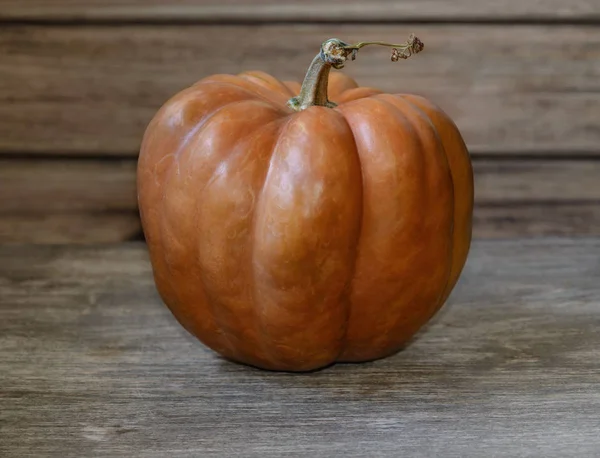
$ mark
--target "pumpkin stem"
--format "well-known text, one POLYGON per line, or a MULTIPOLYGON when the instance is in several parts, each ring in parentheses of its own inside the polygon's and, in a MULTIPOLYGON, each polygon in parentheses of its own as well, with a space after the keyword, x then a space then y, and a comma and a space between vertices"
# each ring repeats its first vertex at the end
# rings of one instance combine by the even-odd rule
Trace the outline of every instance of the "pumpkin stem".
POLYGON ((391 60, 405 59, 419 52, 424 48, 424 44, 412 33, 406 43, 396 44, 378 41, 366 42, 361 42, 351 45, 334 38, 326 40, 321 46, 320 52, 313 60, 307 72, 301 88, 300 94, 296 97, 291 98, 288 102, 288 106, 297 112, 312 106, 322 106, 333 108, 337 105, 333 102, 329 101, 327 96, 328 80, 331 67, 338 69, 343 68, 349 55, 351 56, 351 60, 355 60, 358 50, 369 45, 392 47, 391 60))

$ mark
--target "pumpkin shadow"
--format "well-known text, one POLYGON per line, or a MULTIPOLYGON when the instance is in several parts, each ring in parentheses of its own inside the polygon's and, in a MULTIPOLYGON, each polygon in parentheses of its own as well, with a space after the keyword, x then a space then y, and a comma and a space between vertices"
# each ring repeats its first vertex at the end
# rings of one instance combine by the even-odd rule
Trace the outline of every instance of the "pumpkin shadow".
POLYGON ((454 369, 438 367, 431 369, 415 360, 415 356, 407 354, 411 347, 421 340, 427 338, 430 328, 437 325, 447 314, 451 304, 447 304, 400 349, 389 355, 363 362, 337 362, 314 370, 297 372, 264 369, 235 361, 216 355, 218 370, 230 374, 233 384, 237 383, 239 376, 244 380, 244 384, 251 382, 252 384, 277 393, 289 391, 305 395, 309 398, 319 399, 324 402, 357 399, 381 400, 400 395, 405 387, 407 392, 413 390, 415 386, 422 386, 429 378, 431 383, 438 384, 442 379, 446 389, 450 389, 457 382, 449 375, 454 369))

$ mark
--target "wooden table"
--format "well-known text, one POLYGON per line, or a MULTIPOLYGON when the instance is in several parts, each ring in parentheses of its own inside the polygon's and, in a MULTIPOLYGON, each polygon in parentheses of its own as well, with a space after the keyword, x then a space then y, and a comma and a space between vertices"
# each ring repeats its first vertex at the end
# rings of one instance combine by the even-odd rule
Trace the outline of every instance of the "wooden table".
POLYGON ((0 248, 0 457, 65 457, 110 456, 142 457, 283 456, 366 457, 600 456, 600 239, 546 239, 535 240, 475 242, 464 275, 446 307, 404 352, 385 360, 363 365, 338 365, 317 373, 298 375, 265 372, 223 361, 186 334, 162 304, 155 292, 145 248, 141 243, 92 247, 8 246, 0 248))

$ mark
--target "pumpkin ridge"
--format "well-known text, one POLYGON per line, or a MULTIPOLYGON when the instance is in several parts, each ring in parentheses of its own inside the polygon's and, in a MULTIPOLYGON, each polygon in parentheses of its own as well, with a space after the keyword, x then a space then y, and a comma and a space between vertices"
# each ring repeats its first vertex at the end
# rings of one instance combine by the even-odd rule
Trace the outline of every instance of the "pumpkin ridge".
MULTIPOLYGON (((354 147, 354 153, 358 162, 361 175, 360 186, 360 198, 361 202, 359 207, 360 209, 358 228, 354 245, 353 246, 352 267, 349 273, 348 282, 341 297, 346 297, 347 301, 347 311, 344 326, 344 331, 339 351, 335 358, 335 362, 339 361, 346 350, 349 326, 352 313, 352 302, 350 297, 352 289, 352 285, 356 274, 358 249, 362 235, 363 224, 362 223, 364 207, 363 202, 364 177, 362 163, 358 148, 354 131, 352 126, 346 118, 345 114, 338 106, 334 109, 339 112, 351 133, 354 147)), ((341 94, 346 91, 342 91, 341 94)))
POLYGON ((332 101, 337 101, 342 94, 348 90, 353 89, 359 87, 356 81, 345 73, 340 71, 331 71, 329 76, 328 83, 328 92, 329 96, 332 101))
MULTIPOLYGON (((206 114, 194 128, 190 130, 183 141, 179 145, 177 151, 173 153, 174 159, 165 175, 163 186, 164 191, 160 200, 160 213, 165 215, 166 209, 167 195, 175 175, 174 171, 176 162, 177 168, 179 171, 179 158, 181 153, 193 138, 200 133, 209 120, 230 104, 225 104, 206 114)), ((223 335, 220 331, 220 327, 216 320, 209 296, 206 290, 204 281, 202 281, 202 289, 209 309, 211 313, 210 318, 214 324, 218 336, 216 340, 221 346, 226 348, 229 354, 233 351, 231 344, 223 339, 223 335)), ((168 259, 165 259, 165 265, 169 274, 167 277, 167 282, 173 291, 177 302, 181 302, 177 289, 173 283, 173 268, 168 259)), ((161 226, 158 235, 160 241, 160 245, 164 253, 169 253, 165 248, 165 229, 161 226)), ((218 351, 224 352, 222 348, 218 351)), ((243 101, 232 102, 239 103, 243 101)))
MULTIPOLYGON (((258 219, 257 214, 261 209, 264 196, 264 189, 272 170, 274 154, 281 141, 282 134, 293 120, 294 116, 288 116, 277 131, 277 139, 273 144, 269 156, 269 163, 261 184, 259 190, 254 210, 252 214, 250 225, 251 229, 250 243, 250 267, 251 289, 251 297, 256 310, 257 323, 256 326, 264 332, 264 324, 262 319, 263 311, 263 305, 257 301, 257 290, 256 292, 257 278, 255 264, 256 228, 258 219)), ((259 339, 259 345, 265 356, 274 367, 278 365, 278 360, 270 349, 269 345, 261 339, 259 339)))
MULTIPOLYGON (((454 247, 453 232, 455 218, 454 207, 454 180, 448 159, 446 153, 445 148, 438 131, 431 119, 425 112, 402 96, 389 94, 382 94, 376 97, 392 105, 399 111, 401 111, 396 104, 399 102, 403 102, 409 110, 415 113, 428 123, 432 132, 437 140, 438 155, 446 165, 450 179, 452 198, 450 199, 452 203, 452 215, 451 228, 449 236, 450 238, 448 258, 448 271, 446 280, 435 303, 435 307, 432 308, 433 312, 428 319, 432 317, 441 307, 444 295, 451 278, 453 254, 454 247)), ((414 126, 413 117, 402 113, 410 124, 414 126)), ((418 129, 414 129, 417 133, 416 137, 423 146, 422 134, 420 136, 418 129)))
MULTIPOLYGON (((268 122, 254 131, 251 131, 244 135, 238 138, 233 146, 229 151, 225 158, 226 159, 237 152, 239 145, 257 132, 267 128, 273 123, 279 122, 286 117, 282 113, 280 117, 268 122)), ((264 104, 264 101, 257 99, 249 99, 229 103, 220 107, 211 114, 211 119, 214 115, 218 115, 222 109, 235 105, 247 103, 267 105, 270 109, 274 107, 269 104, 264 104)), ((210 178, 205 183, 204 187, 208 186, 214 178, 214 175, 219 166, 218 164, 211 174, 210 178)), ((197 133, 200 133, 201 129, 199 129, 197 133)))
POLYGON ((293 116, 283 127, 273 151, 271 162, 255 215, 255 251, 254 260, 256 296, 261 318, 264 341, 273 351, 273 367, 307 370, 334 362, 342 344, 343 325, 349 308, 339 303, 349 278, 349 264, 354 258, 353 241, 360 222, 357 217, 360 204, 358 189, 348 186, 358 181, 360 172, 358 160, 343 153, 351 146, 348 125, 339 113, 325 107, 311 107, 293 116), (329 135, 323 131, 315 136, 310 133, 321 124, 334 128, 329 135), (320 189, 318 197, 313 197, 313 189, 320 189), (341 162, 340 167, 336 167, 336 156, 341 162), (310 232, 313 223, 317 224, 314 232, 310 232), (306 321, 310 314, 316 314, 310 321, 306 321))
MULTIPOLYGON (((201 281, 208 301, 208 308, 210 311, 216 327, 221 337, 227 344, 232 355, 236 358, 243 361, 247 359, 230 339, 225 329, 223 315, 218 311, 219 307, 215 305, 214 296, 207 284, 203 270, 199 269, 201 281)), ((281 117, 277 117, 258 127, 257 129, 251 130, 244 135, 237 138, 233 146, 227 152, 212 171, 211 175, 206 181, 199 194, 200 197, 211 183, 215 180, 217 171, 220 165, 228 161, 236 154, 245 154, 241 147, 248 139, 263 130, 267 130, 275 123, 282 122, 285 118, 281 117)), ((260 100, 247 100, 243 101, 235 102, 233 104, 239 104, 248 102, 253 103, 264 103, 260 100)), ((252 228, 256 204, 251 213, 251 219, 250 226, 252 228)), ((249 237, 250 251, 254 245, 253 240, 253 234, 249 237)), ((259 198, 262 191, 264 183, 258 187, 259 198)), ((201 246, 200 240, 198 239, 197 247, 201 246)), ((202 255, 198 252, 198 259, 202 255)), ((253 283, 255 282, 251 281, 251 291, 253 283)), ((274 107, 268 106, 269 110, 274 107)), ((231 106, 232 104, 228 104, 225 106, 231 106)), ((250 275, 251 280, 253 275, 250 275)))
POLYGON ((267 102, 271 104, 275 107, 287 113, 291 111, 286 105, 287 101, 283 95, 269 88, 262 86, 251 80, 242 77, 238 75, 233 75, 226 74, 222 75, 216 75, 195 84, 199 85, 219 83, 241 90, 247 91, 250 96, 267 102), (268 95, 276 96, 274 97, 269 97, 268 95))
MULTIPOLYGON (((214 110, 212 110, 204 114, 204 115, 195 126, 193 126, 185 136, 183 140, 179 144, 177 149, 174 153, 170 153, 174 156, 174 161, 178 161, 181 153, 187 146, 192 139, 201 132, 201 131, 212 118, 220 113, 224 109, 232 105, 243 103, 250 101, 251 99, 245 100, 239 100, 221 105, 217 106, 214 110)), ((164 157, 155 162, 157 163, 165 158, 164 157)))
MULTIPOLYGON (((428 181, 437 177, 427 172, 429 164, 435 165, 440 158, 427 152, 420 133, 414 132, 420 127, 411 116, 381 96, 374 96, 346 105, 339 106, 340 111, 346 111, 351 125, 356 126, 357 147, 363 164, 362 171, 369 174, 364 187, 372 186, 374 194, 367 195, 363 193, 363 208, 375 198, 381 199, 387 189, 376 183, 385 177, 390 180, 389 184, 398 188, 389 188, 399 199, 391 215, 386 217, 392 225, 394 220, 403 221, 400 227, 390 227, 389 235, 377 251, 367 245, 379 239, 380 235, 376 226, 362 236, 357 263, 357 270, 353 283, 352 309, 349 329, 350 343, 340 360, 346 362, 367 361, 384 357, 397 352, 424 323, 422 307, 431 307, 442 287, 451 263, 436 267, 434 248, 415 231, 415 227, 422 227, 436 245, 447 247, 453 240, 444 238, 442 242, 435 236, 435 227, 428 223, 418 207, 426 205, 430 207, 437 194, 419 195, 428 181), (383 269, 393 269, 379 275, 372 273, 371 263, 383 269), (435 268, 435 279, 426 279, 428 270, 420 270, 435 268), (380 148, 387 158, 381 166, 378 152, 380 148), (367 292, 379 287, 385 288, 373 297, 367 292), (388 150, 387 142, 404 142, 410 139, 410 143, 391 145, 388 150), (382 246, 387 250, 398 247, 391 255, 381 251, 382 246), (406 256, 401 255, 405 247, 395 243, 408 243, 406 256), (407 278, 397 276, 412 271, 407 278), (425 292, 435 287, 434 295, 425 292), (422 287, 415 286, 416 281, 424 283, 422 287), (369 119, 373 126, 364 125, 369 119), (425 249, 425 258, 420 254, 425 249), (422 181, 417 177, 423 173, 422 181), (419 276, 416 272, 426 273, 419 276)), ((451 213, 434 213, 435 222, 451 222, 451 213)), ((379 218, 385 210, 385 206, 369 216, 363 213, 363 229, 365 229, 365 218, 379 218)))
POLYGON ((277 78, 264 72, 255 70, 253 71, 248 71, 241 73, 236 76, 238 76, 252 82, 256 79, 266 82, 266 88, 279 93, 283 94, 282 90, 285 91, 285 95, 291 97, 295 95, 292 90, 281 81, 277 78))
MULTIPOLYGON (((177 164, 174 160, 168 167, 163 180, 163 186, 164 191, 160 200, 160 213, 167 214, 166 204, 169 192, 173 192, 175 181, 179 178, 183 179, 179 172, 179 160, 181 155, 190 145, 191 141, 201 135, 204 128, 208 127, 210 122, 224 110, 233 106, 247 104, 260 104, 277 114, 276 110, 270 104, 266 104, 262 101, 254 98, 234 101, 220 106, 206 114, 181 142, 176 152, 177 164)), ((201 271, 198 265, 201 280, 201 290, 206 302, 206 309, 210 314, 210 319, 217 336, 216 340, 220 347, 224 347, 229 351, 225 353, 236 354, 236 349, 222 332, 222 325, 217 321, 212 302, 212 297, 207 287, 201 271)), ((176 301, 181 302, 180 296, 174 284, 173 266, 167 261, 165 266, 169 274, 167 280, 171 289, 175 291, 176 301)), ((169 252, 165 247, 166 228, 162 226, 159 231, 162 250, 165 254, 169 252)), ((256 131, 252 131, 236 140, 232 148, 227 151, 233 152, 239 143, 256 131)), ((215 165, 202 189, 206 186, 216 171, 221 161, 218 161, 215 165)), ((200 241, 196 236, 193 247, 199 247, 200 241)), ((199 265, 197 257, 195 264, 199 265)), ((222 348, 217 351, 223 353, 222 348)), ((189 156, 194 154, 193 149, 189 156)), ((166 219, 164 224, 169 224, 166 219)), ((181 241, 177 243, 186 243, 181 241)))
POLYGON ((398 94, 399 99, 402 100, 416 112, 418 112, 430 125, 438 141, 438 144, 441 149, 443 158, 447 165, 449 172, 452 185, 452 201, 453 205, 451 231, 450 235, 452 243, 450 243, 449 258, 450 267, 444 287, 437 301, 437 304, 432 315, 433 316, 442 307, 445 300, 445 294, 452 277, 452 266, 455 248, 453 234, 454 236, 454 227, 456 220, 456 214, 454 209, 455 195, 455 182, 452 169, 449 162, 445 146, 442 140, 439 132, 433 121, 429 115, 417 105, 410 100, 398 94))
POLYGON ((468 149, 454 121, 442 110, 430 101, 422 97, 411 94, 402 94, 403 98, 408 100, 426 113, 436 127, 443 141, 454 182, 455 204, 454 223, 454 253, 451 280, 447 287, 446 294, 446 299, 455 286, 465 265, 472 237, 473 189, 473 172, 468 149), (448 148, 452 147, 451 154, 448 148), (459 207, 466 202, 465 206, 459 207))
MULTIPOLYGON (((257 330, 260 327, 258 323, 259 317, 258 306, 256 300, 253 262, 254 250, 255 228, 256 212, 258 207, 258 203, 262 196, 266 178, 270 168, 271 160, 274 151, 279 140, 279 135, 290 120, 283 117, 279 117, 268 122, 254 131, 240 138, 232 150, 228 158, 236 154, 244 154, 244 151, 238 151, 240 147, 250 136, 255 135, 260 131, 272 129, 273 124, 281 124, 274 133, 276 140, 271 143, 269 157, 261 182, 257 187, 257 191, 255 194, 253 207, 250 213, 248 224, 250 228, 250 233, 248 239, 249 249, 248 258, 250 266, 248 278, 250 283, 250 299, 252 302, 253 318, 253 322, 248 324, 257 330)), ((273 357, 260 337, 257 341, 262 353, 258 359, 266 359, 268 362, 273 363, 273 357)))
MULTIPOLYGON (((395 104, 393 98, 394 96, 388 93, 380 93, 372 95, 372 98, 387 106, 398 118, 403 120, 410 128, 414 137, 417 141, 420 150, 424 151, 424 144, 415 123, 412 118, 395 104)), ((422 155, 417 155, 418 159, 420 160, 418 168, 421 173, 420 177, 422 182, 425 175, 424 166, 424 160, 422 155)), ((401 348, 393 347, 387 350, 389 354, 394 354, 401 348)), ((429 195, 427 187, 424 187, 425 193, 429 195)), ((396 317, 396 322, 397 322, 400 317, 396 317)), ((392 328, 393 330, 396 326, 395 324, 392 328)), ((403 343, 400 345, 404 345, 404 341, 403 343)))

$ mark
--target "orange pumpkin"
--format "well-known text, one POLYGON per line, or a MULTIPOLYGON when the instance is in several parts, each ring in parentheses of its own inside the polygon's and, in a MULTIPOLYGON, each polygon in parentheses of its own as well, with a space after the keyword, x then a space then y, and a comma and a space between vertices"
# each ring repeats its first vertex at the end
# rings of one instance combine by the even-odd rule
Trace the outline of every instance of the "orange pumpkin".
MULTIPOLYGON (((355 81, 337 72, 330 75, 330 67, 339 68, 365 44, 349 45, 334 38, 325 42, 309 69, 303 86, 278 80, 262 72, 209 76, 169 100, 152 120, 144 136, 138 163, 139 206, 157 288, 162 298, 181 325, 210 348, 229 359, 265 369, 299 371, 319 369, 337 361, 356 362, 374 360, 397 352, 443 305, 461 273, 470 246, 473 199, 473 178, 469 155, 457 127, 443 111, 424 98, 413 95, 391 95, 372 88, 358 87, 355 81)), ((396 59, 419 51, 422 45, 415 38, 393 52, 396 59)))

